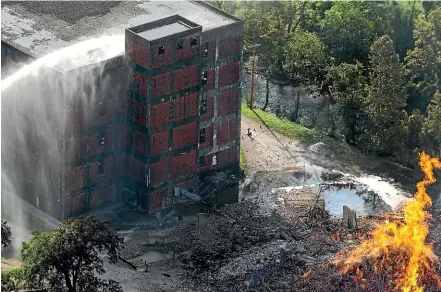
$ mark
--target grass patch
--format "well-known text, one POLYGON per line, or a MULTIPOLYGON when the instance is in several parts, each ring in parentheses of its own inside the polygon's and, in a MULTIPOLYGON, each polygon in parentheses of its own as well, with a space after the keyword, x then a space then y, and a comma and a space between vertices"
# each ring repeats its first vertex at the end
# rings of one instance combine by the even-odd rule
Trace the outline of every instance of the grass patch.
POLYGON ((242 148, 240 150, 240 166, 241 170, 245 172, 247 171, 247 167, 246 158, 242 148))
POLYGON ((265 125, 270 129, 275 131, 287 137, 292 138, 300 142, 305 143, 315 143, 323 139, 320 134, 312 130, 290 121, 286 119, 281 119, 271 114, 258 109, 251 110, 246 104, 242 104, 241 113, 245 116, 261 124, 265 125))
POLYGON ((10 258, 7 258, 1 257, 1 269, 3 270, 13 268, 17 268, 21 266, 22 264, 22 262, 18 260, 10 258))

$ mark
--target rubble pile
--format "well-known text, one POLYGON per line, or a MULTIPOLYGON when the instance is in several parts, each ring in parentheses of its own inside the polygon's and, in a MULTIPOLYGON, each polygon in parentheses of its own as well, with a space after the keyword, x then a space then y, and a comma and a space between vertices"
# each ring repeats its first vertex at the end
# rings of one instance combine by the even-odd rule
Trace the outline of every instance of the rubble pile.
MULTIPOLYGON (((287 200, 283 208, 297 213, 274 212, 268 216, 259 212, 259 206, 255 203, 245 201, 237 204, 226 206, 196 226, 188 226, 180 232, 181 236, 180 240, 175 243, 175 249, 181 261, 185 263, 192 283, 197 290, 204 291, 290 291, 294 286, 301 290, 305 274, 311 269, 329 262, 337 252, 351 245, 356 243, 357 234, 365 232, 367 228, 371 228, 371 221, 362 218, 357 232, 352 233, 349 229, 342 227, 339 220, 331 217, 322 208, 319 201, 316 205, 309 204, 307 209, 305 204, 287 200)), ((330 267, 326 279, 330 279, 330 274, 337 274, 335 267, 330 267)), ((318 285, 328 287, 324 291, 329 291, 332 281, 318 285)), ((303 291, 320 291, 307 289, 303 291)), ((301 193, 300 189, 295 192, 301 193)))

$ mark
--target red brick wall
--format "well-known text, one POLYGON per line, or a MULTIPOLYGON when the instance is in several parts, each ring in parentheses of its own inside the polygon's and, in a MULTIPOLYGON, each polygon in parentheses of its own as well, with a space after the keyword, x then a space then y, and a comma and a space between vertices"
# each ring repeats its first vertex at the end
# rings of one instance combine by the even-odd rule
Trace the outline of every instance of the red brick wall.
POLYGON ((153 47, 151 47, 152 51, 152 55, 153 61, 152 68, 157 68, 163 66, 169 65, 171 61, 171 47, 170 43, 169 45, 164 45, 165 54, 159 55, 159 46, 153 47))
POLYGON ((174 72, 175 79, 174 90, 177 91, 192 87, 197 86, 199 81, 199 65, 197 64, 195 65, 189 66, 182 69, 176 70, 174 72))
MULTIPOLYGON (((206 55, 207 60, 213 61, 215 60, 216 50, 216 42, 214 41, 210 42, 209 41, 207 56, 206 55)), ((203 46, 205 45, 203 44, 202 44, 203 46)), ((204 46, 203 49, 205 49, 204 46)))
POLYGON ((158 97, 164 95, 166 95, 170 93, 171 80, 170 77, 170 72, 168 72, 163 74, 155 76, 152 77, 152 96, 154 97, 158 97))
POLYGON ((101 189, 99 188, 97 188, 90 192, 89 197, 89 208, 92 209, 98 208, 100 205, 101 189))
POLYGON ((173 129, 173 150, 178 149, 192 144, 197 143, 197 135, 198 137, 197 128, 197 123, 195 122, 196 123, 192 123, 177 127, 173 129))
POLYGON ((141 67, 147 68, 148 66, 148 49, 138 44, 136 46, 136 62, 137 64, 143 66, 141 67))
POLYGON ((117 177, 121 178, 122 177, 127 177, 131 175, 131 163, 132 159, 129 155, 125 153, 121 153, 116 159, 116 173, 117 177))
POLYGON ((236 91, 230 91, 219 96, 218 103, 218 116, 223 116, 234 112, 238 112, 239 110, 239 103, 238 92, 236 91))
POLYGON ((101 143, 100 138, 100 133, 98 132, 92 134, 90 140, 91 153, 95 155, 101 153, 112 150, 113 138, 113 130, 110 126, 109 128, 103 130, 105 134, 105 138, 104 143, 103 145, 99 144, 101 143))
POLYGON ((125 54, 131 59, 129 60, 133 60, 133 41, 126 39, 125 42, 125 54))
POLYGON ((227 64, 221 67, 219 71, 219 87, 222 87, 237 83, 240 79, 239 73, 240 71, 240 62, 234 62, 236 63, 227 64))
POLYGON ((191 41, 190 39, 187 39, 183 40, 183 48, 181 49, 176 49, 175 55, 175 59, 177 60, 181 60, 193 57, 199 53, 199 45, 193 46, 191 46, 191 41))
POLYGON ((102 189, 102 200, 101 204, 103 205, 109 203, 113 200, 113 184, 111 185, 103 186, 102 189))
POLYGON ((218 125, 217 130, 217 138, 218 144, 222 144, 236 139, 238 138, 238 129, 237 120, 235 119, 231 119, 222 122, 218 125))
POLYGON ((113 183, 112 185, 108 185, 101 187, 96 188, 92 190, 89 194, 89 209, 95 209, 99 207, 107 204, 113 201, 113 183))
POLYGON ((118 102, 118 114, 119 118, 125 119, 128 120, 132 120, 132 99, 128 97, 126 97, 124 98, 118 102))
POLYGON ((135 85, 136 91, 140 96, 145 97, 147 96, 147 76, 144 75, 138 72, 135 72, 135 85))
POLYGON ((159 104, 153 105, 151 111, 151 126, 154 127, 164 124, 169 122, 170 112, 170 104, 168 101, 159 104))
POLYGON ((184 154, 180 154, 172 158, 172 177, 174 178, 189 174, 196 172, 196 152, 192 151, 184 154))
POLYGON ((114 113, 116 110, 116 99, 109 99, 102 101, 102 104, 94 105, 95 109, 93 114, 91 118, 91 124, 95 126, 100 126, 106 123, 110 123, 113 119, 114 113), (101 117, 100 109, 101 105, 103 107, 103 111, 104 111, 103 115, 101 117))
POLYGON ((208 70, 208 76, 207 85, 209 90, 211 90, 215 88, 215 69, 208 70))
POLYGON ((237 162, 237 149, 236 147, 232 147, 221 151, 217 153, 217 162, 218 168, 223 168, 231 165, 237 162))
POLYGON ((169 133, 168 131, 165 131, 151 135, 150 151, 152 156, 158 155, 168 151, 169 148, 168 143, 169 137, 169 133))
MULTIPOLYGON (((205 129, 206 134, 205 139, 205 143, 200 143, 199 148, 201 150, 208 148, 213 146, 213 126, 210 126, 206 128, 205 129)), ((198 138, 199 140, 199 137, 198 138)))
POLYGON ((85 193, 81 193, 81 194, 76 195, 73 197, 71 197, 71 208, 72 214, 78 214, 84 212, 86 209, 86 195, 85 193))
POLYGON ((228 37, 230 38, 225 38, 220 40, 219 45, 219 58, 222 58, 232 56, 240 53, 241 45, 241 38, 239 37, 228 37))
POLYGON ((198 184, 198 180, 197 178, 193 178, 193 179, 188 180, 181 183, 175 186, 182 189, 191 189, 195 190, 196 189, 198 184))
POLYGON ((134 142, 134 146, 136 153, 137 153, 143 156, 146 156, 146 136, 144 133, 137 131, 135 131, 134 142))
POLYGON ((176 121, 179 120, 197 115, 198 113, 198 107, 197 103, 198 97, 197 93, 182 97, 174 100, 174 117, 176 121))
POLYGON ((116 143, 116 147, 118 148, 122 148, 127 149, 131 148, 132 142, 132 131, 129 125, 125 124, 121 124, 123 125, 119 125, 117 130, 118 132, 118 139, 116 143))
POLYGON ((147 110, 146 105, 139 102, 136 102, 135 109, 135 119, 136 123, 144 127, 146 127, 146 114, 147 110))
POLYGON ((211 171, 211 169, 213 161, 213 156, 211 155, 207 155, 205 156, 200 158, 200 160, 203 159, 205 160, 205 166, 201 167, 200 168, 201 173, 205 174, 211 171))
POLYGON ((67 119, 66 124, 71 126, 65 128, 69 133, 73 132, 77 132, 85 130, 85 120, 87 113, 85 108, 77 108, 72 110, 71 110, 66 113, 67 119))
POLYGON ((157 211, 168 207, 172 205, 173 204, 172 193, 171 189, 169 188, 164 188, 164 189, 153 191, 149 194, 149 207, 148 211, 151 212, 157 211))
POLYGON ((71 162, 76 161, 83 159, 87 156, 87 153, 88 137, 86 136, 79 138, 74 138, 66 142, 66 156, 67 162, 71 162))
POLYGON ((212 120, 214 116, 214 98, 209 96, 207 98, 207 111, 203 116, 202 114, 201 120, 203 121, 212 120))
POLYGON ((108 157, 103 160, 104 166, 104 170, 103 174, 99 174, 99 161, 95 161, 91 163, 90 168, 90 181, 92 184, 97 183, 102 183, 107 181, 111 179, 112 178, 113 158, 114 157, 108 157))
POLYGON ((69 170, 67 170, 64 174, 65 178, 65 191, 68 192, 78 189, 82 188, 86 185, 87 179, 87 166, 81 166, 73 169, 69 170))
POLYGON ((136 159, 133 159, 134 163, 133 162, 134 176, 135 180, 140 183, 145 184, 145 164, 136 159))
POLYGON ((167 182, 168 178, 168 166, 169 160, 165 159, 150 165, 150 180, 151 184, 155 186, 167 182))

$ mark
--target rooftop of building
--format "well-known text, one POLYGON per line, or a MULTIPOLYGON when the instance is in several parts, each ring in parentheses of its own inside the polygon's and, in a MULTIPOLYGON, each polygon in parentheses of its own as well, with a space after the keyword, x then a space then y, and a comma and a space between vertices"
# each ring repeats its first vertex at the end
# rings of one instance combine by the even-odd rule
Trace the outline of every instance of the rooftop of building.
MULTIPOLYGON (((202 2, 190 1, 163 1, 159 2, 117 1, 24 1, 1 1, 1 40, 34 58, 43 56, 56 50, 84 40, 104 35, 123 35, 125 29, 177 14, 201 26, 203 31, 209 30, 217 27, 237 22, 237 19, 202 2)), ((180 30, 184 27, 173 25, 167 29, 180 30)), ((164 29, 148 33, 165 34, 164 29)))

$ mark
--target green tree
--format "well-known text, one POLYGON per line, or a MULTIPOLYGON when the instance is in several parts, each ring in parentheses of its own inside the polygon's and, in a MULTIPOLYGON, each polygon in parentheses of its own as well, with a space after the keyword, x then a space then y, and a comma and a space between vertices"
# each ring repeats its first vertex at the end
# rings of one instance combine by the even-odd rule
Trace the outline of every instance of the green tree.
POLYGON ((406 95, 404 91, 405 77, 405 70, 401 64, 398 56, 395 52, 393 42, 390 37, 386 35, 379 38, 372 44, 370 54, 370 60, 371 66, 369 72, 369 76, 370 84, 368 90, 367 101, 368 105, 367 110, 370 117, 370 128, 368 132, 370 143, 370 149, 380 154, 387 155, 398 154, 405 142, 407 127, 406 128, 407 115, 404 109, 406 105, 406 95))
POLYGON ((422 148, 425 143, 425 138, 424 129, 426 117, 418 110, 414 110, 408 119, 408 137, 407 148, 409 151, 409 161, 407 162, 408 166, 413 167, 417 165, 418 154, 422 149, 422 148))
POLYGON ((426 120, 425 129, 425 133, 427 134, 429 142, 429 146, 435 155, 441 156, 441 94, 439 90, 437 90, 431 102, 428 107, 428 115, 426 120))
POLYGON ((284 66, 285 71, 289 74, 290 78, 297 81, 314 81, 315 78, 320 75, 320 72, 324 70, 326 59, 324 49, 324 45, 320 38, 315 33, 307 32, 299 29, 294 33, 290 34, 285 43, 285 52, 286 60, 284 66))
POLYGON ((437 1, 423 1, 422 4, 423 10, 424 8, 424 13, 425 17, 427 17, 431 11, 437 9, 437 8, 441 8, 441 2, 437 1))
POLYGON ((360 136, 364 131, 366 115, 365 114, 364 109, 366 82, 363 73, 363 65, 358 62, 355 64, 351 64, 343 63, 337 66, 332 66, 327 69, 326 82, 329 86, 329 90, 331 94, 331 101, 339 118, 340 130, 344 136, 347 143, 354 145, 358 145, 360 142, 360 136))
POLYGON ((8 224, 7 225, 7 221, 1 220, 1 244, 5 247, 9 246, 11 242, 11 234, 12 236, 11 230, 8 224))
POLYGON ((348 63, 352 63, 356 60, 366 60, 369 52, 369 47, 375 36, 373 23, 368 18, 366 12, 360 3, 356 2, 345 2, 336 2, 330 9, 325 12, 325 17, 320 23, 322 31, 321 35, 325 42, 326 50, 331 56, 335 58, 337 64, 344 62, 348 63))
POLYGON ((101 220, 93 216, 87 216, 77 219, 70 219, 63 221, 57 230, 49 232, 34 232, 28 243, 23 243, 22 253, 26 280, 29 287, 44 287, 50 291, 66 291, 70 292, 85 291, 91 292, 98 291, 104 291, 109 292, 122 291, 118 283, 112 280, 106 281, 96 276, 104 273, 103 262, 99 254, 105 252, 109 255, 110 262, 115 263, 117 259, 117 254, 123 246, 122 240, 111 228, 110 222, 101 220))
POLYGON ((409 75, 411 82, 411 94, 408 101, 410 109, 416 108, 425 111, 431 99, 434 95, 437 89, 441 89, 441 59, 440 55, 441 49, 441 7, 431 11, 427 18, 421 17, 416 21, 414 32, 415 48, 408 52, 406 59, 406 65, 409 71, 409 75))

